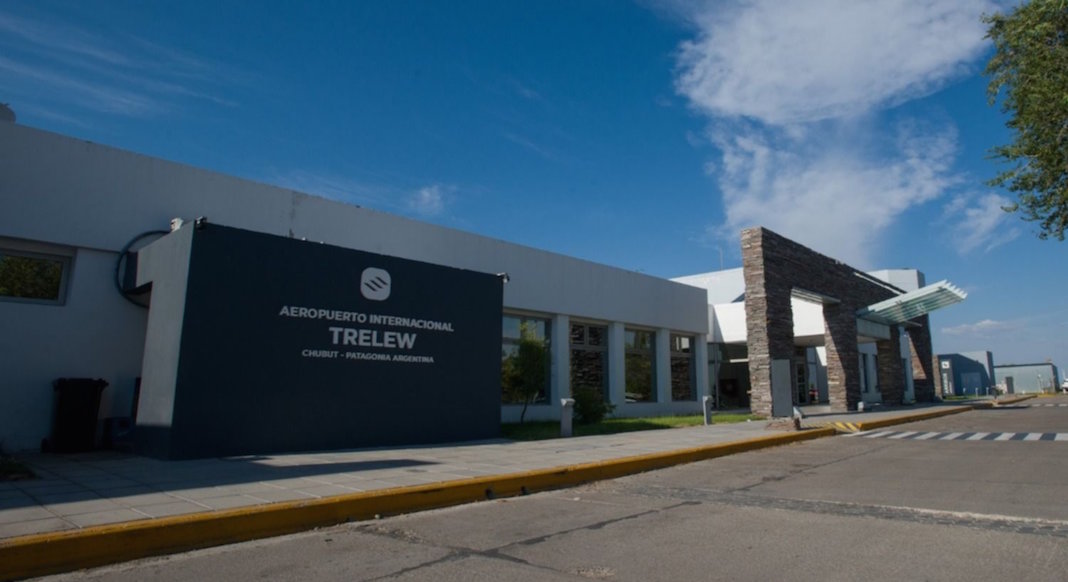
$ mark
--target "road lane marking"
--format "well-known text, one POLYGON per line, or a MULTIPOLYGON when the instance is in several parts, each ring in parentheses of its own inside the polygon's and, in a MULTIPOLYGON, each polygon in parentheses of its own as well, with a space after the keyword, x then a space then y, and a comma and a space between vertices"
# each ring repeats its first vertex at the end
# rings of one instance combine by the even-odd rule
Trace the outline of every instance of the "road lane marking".
POLYGON ((1015 432, 996 433, 986 432, 946 432, 890 431, 883 431, 850 434, 845 436, 856 436, 873 439, 880 438, 891 440, 944 441, 1014 441, 1033 442, 1037 441, 1056 442, 1063 442, 1068 441, 1068 433, 1047 433, 1015 432))

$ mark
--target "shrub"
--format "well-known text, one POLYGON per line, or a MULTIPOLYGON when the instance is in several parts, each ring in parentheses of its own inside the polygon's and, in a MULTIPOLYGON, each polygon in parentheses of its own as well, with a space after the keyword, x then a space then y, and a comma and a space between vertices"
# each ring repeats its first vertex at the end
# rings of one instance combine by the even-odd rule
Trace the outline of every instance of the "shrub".
POLYGON ((576 422, 582 424, 593 424, 599 422, 614 410, 614 405, 605 401, 604 397, 600 391, 590 387, 578 387, 573 391, 574 405, 574 417, 576 422))

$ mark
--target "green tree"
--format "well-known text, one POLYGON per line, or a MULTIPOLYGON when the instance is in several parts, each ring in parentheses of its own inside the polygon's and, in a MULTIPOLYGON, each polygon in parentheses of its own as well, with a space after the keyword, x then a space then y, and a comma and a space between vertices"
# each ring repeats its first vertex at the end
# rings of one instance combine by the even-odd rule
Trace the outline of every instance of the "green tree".
POLYGON ((1062 241, 1068 224, 1068 0, 1029 0, 1007 14, 986 15, 982 18, 989 27, 987 35, 993 42, 995 51, 985 70, 990 79, 987 91, 991 106, 1001 101, 1002 110, 1010 115, 1006 124, 1013 132, 1013 142, 991 149, 993 156, 1013 165, 988 183, 1004 187, 1016 195, 1017 201, 1004 210, 1020 213, 1025 220, 1040 222, 1040 239, 1052 237, 1062 241))
POLYGON ((13 255, 0 255, 0 296, 34 299, 53 299, 58 298, 62 276, 62 264, 58 261, 13 255))
POLYGON ((509 400, 513 402, 523 402, 523 408, 521 412, 520 423, 524 422, 527 408, 543 391, 546 385, 549 362, 548 350, 544 340, 538 338, 531 327, 525 323, 521 324, 519 341, 514 352, 506 356, 502 362, 502 381, 509 400))

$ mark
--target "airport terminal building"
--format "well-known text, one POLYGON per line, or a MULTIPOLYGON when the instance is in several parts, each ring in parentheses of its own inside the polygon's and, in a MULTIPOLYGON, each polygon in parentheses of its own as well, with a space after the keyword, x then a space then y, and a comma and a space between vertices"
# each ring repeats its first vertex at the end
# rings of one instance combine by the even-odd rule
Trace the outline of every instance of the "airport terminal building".
POLYGON ((0 442, 6 450, 37 450, 54 429, 54 379, 99 378, 106 381, 98 411, 103 434, 109 419, 135 418, 136 450, 167 459, 496 437, 501 421, 560 418, 560 400, 583 388, 614 404, 617 417, 701 412, 703 396, 713 396, 721 407, 749 407, 759 414, 783 416, 796 403, 824 402, 836 410, 855 409, 860 402, 930 400, 937 393, 927 313, 965 297, 947 282, 927 286, 917 271, 863 273, 760 227, 742 232, 743 269, 667 280, 99 145, 13 123, 0 122, 0 393, 0 442))

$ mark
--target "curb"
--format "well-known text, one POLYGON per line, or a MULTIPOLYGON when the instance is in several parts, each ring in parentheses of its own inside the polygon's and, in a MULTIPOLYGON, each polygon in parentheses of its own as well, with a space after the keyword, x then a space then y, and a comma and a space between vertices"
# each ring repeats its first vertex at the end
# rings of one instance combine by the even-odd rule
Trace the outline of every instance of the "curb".
POLYGON ((994 407, 1005 405, 1010 405, 1018 403, 1027 400, 1039 397, 1039 395, 1031 394, 1012 398, 999 400, 994 401, 994 407))
POLYGON ((1026 395, 1010 399, 1006 399, 998 401, 991 401, 965 405, 909 415, 865 422, 836 422, 829 425, 839 434, 845 434, 866 431, 901 424, 925 420, 966 412, 971 410, 996 408, 1003 405, 1012 405, 1036 397, 1035 395, 1026 395))
POLYGON ((932 411, 915 413, 901 416, 869 421, 858 421, 854 422, 840 421, 826 422, 815 426, 835 429, 836 434, 847 434, 861 432, 877 428, 925 420, 964 412, 978 408, 988 408, 989 404, 984 403, 977 405, 963 405, 942 408, 932 411))
POLYGON ((91 527, 78 530, 21 536, 0 541, 0 580, 11 580, 52 574, 155 556, 299 532, 318 527, 530 493, 560 488, 740 453, 836 435, 834 428, 821 428, 618 459, 494 476, 352 494, 308 501, 295 501, 228 510, 91 527))
POLYGON ((970 406, 955 406, 957 407, 947 408, 904 416, 863 422, 849 423, 857 429, 851 432, 862 432, 878 428, 920 421, 961 413, 973 410, 976 407, 970 406))

